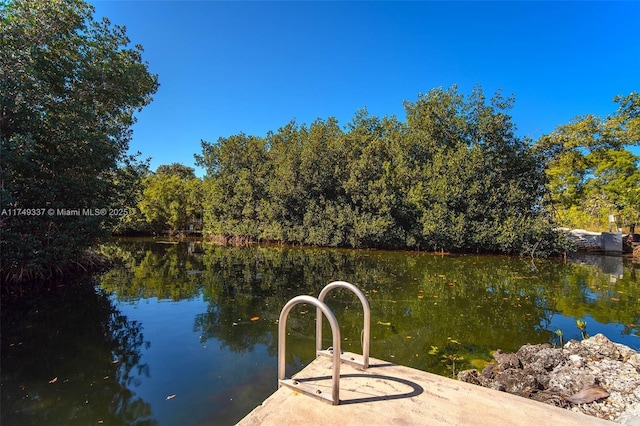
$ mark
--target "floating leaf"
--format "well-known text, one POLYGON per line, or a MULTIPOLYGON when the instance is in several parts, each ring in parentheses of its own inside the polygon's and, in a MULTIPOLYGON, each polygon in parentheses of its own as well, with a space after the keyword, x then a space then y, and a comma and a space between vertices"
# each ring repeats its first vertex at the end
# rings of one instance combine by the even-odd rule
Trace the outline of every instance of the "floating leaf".
POLYGON ((48 382, 50 384, 51 384, 55 383, 58 379, 59 378, 55 377, 48 382))
POLYGON ((378 325, 391 326, 391 322, 384 322, 378 321, 377 323, 378 325))
POLYGON ((168 400, 172 399, 176 397, 176 394, 172 394, 168 396, 167 395, 166 400, 168 400))
POLYGON ((259 320, 259 317, 257 316, 255 316, 250 319, 251 321, 255 321, 259 320))

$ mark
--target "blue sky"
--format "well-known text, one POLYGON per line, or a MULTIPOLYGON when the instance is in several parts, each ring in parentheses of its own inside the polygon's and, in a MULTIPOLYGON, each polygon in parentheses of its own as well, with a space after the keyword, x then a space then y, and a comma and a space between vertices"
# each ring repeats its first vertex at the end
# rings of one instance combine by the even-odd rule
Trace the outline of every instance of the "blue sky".
POLYGON ((413 101, 432 88, 456 85, 466 95, 478 83, 489 96, 499 89, 517 99, 512 114, 520 135, 535 139, 577 116, 591 113, 602 116, 615 112, 614 96, 640 90, 640 2, 341 2, 154 1, 92 0, 96 18, 107 16, 112 23, 125 25, 133 44, 142 44, 151 71, 159 75, 160 87, 152 103, 139 114, 130 148, 152 158, 151 167, 177 162, 194 167, 193 155, 201 152, 200 140, 211 141, 242 132, 262 136, 295 118, 298 123, 310 123, 317 118, 335 117, 345 126, 359 109, 366 106, 371 115, 395 115, 404 121, 403 100, 413 101))

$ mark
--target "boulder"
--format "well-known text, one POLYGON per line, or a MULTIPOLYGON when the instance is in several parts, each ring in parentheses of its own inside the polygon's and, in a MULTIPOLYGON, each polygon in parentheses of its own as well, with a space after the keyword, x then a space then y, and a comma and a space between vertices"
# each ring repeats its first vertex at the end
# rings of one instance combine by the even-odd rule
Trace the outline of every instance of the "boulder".
POLYGON ((640 425, 640 354, 628 347, 611 341, 601 333, 582 341, 571 340, 561 348, 556 348, 549 344, 524 345, 514 355, 498 350, 493 354, 496 362, 490 364, 481 372, 474 370, 466 370, 459 373, 458 378, 463 381, 506 392, 628 425, 640 425))

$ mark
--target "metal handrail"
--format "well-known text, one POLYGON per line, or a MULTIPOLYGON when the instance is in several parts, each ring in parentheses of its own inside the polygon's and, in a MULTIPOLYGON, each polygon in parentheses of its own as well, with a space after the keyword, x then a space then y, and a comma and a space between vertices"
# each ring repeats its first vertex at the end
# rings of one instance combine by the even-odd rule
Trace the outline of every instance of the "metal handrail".
POLYGON ((285 385, 289 386, 294 385, 299 390, 310 395, 324 398, 320 391, 311 392, 301 387, 299 382, 295 381, 289 383, 285 379, 285 369, 286 321, 289 313, 293 307, 298 304, 305 303, 314 305, 319 313, 326 315, 332 330, 334 351, 333 356, 332 389, 332 396, 331 401, 334 406, 339 404, 340 355, 340 329, 336 318, 332 311, 324 303, 312 296, 303 295, 292 298, 283 308, 279 317, 278 332, 278 387, 285 385))
MULTIPOLYGON (((354 292, 362 303, 364 314, 364 325, 362 342, 363 354, 363 360, 362 367, 365 369, 369 367, 370 328, 370 306, 365 296, 359 288, 352 284, 344 281, 334 281, 325 286, 319 294, 318 299, 321 303, 324 303, 324 299, 329 292, 330 291, 335 288, 345 288, 354 292)), ((319 308, 317 308, 316 323, 316 351, 319 352, 322 348, 322 318, 323 311, 319 308)), ((335 352, 340 352, 340 348, 337 349, 334 342, 333 348, 335 357, 335 352)), ((332 329, 332 333, 335 341, 335 333, 332 329)))

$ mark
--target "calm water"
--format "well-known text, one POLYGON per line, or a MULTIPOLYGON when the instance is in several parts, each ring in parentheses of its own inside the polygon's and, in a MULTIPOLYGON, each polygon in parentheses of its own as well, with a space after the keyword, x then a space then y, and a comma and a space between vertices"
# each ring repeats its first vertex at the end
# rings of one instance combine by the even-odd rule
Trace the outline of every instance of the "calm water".
MULTIPOLYGON (((496 348, 512 352, 525 343, 560 342, 555 330, 562 330, 564 340, 581 337, 575 320, 586 320, 588 334, 603 333, 615 341, 640 349, 640 271, 616 258, 593 257, 565 262, 482 256, 442 256, 419 253, 296 248, 227 248, 205 245, 123 240, 104 248, 118 260, 115 268, 78 289, 64 282, 46 299, 2 307, 1 425, 223 425, 235 423, 277 388, 277 320, 284 303, 300 294, 316 295, 331 280, 345 280, 360 286, 371 304, 371 356, 448 376, 464 368, 482 367, 496 348)), ((298 304, 288 317, 287 375, 295 373, 314 358, 315 309, 298 304)), ((340 322, 344 350, 361 353, 360 340, 363 319, 360 305, 353 294, 340 289, 331 292, 327 301, 340 322)), ((325 346, 331 345, 329 327, 325 325, 325 346)))

